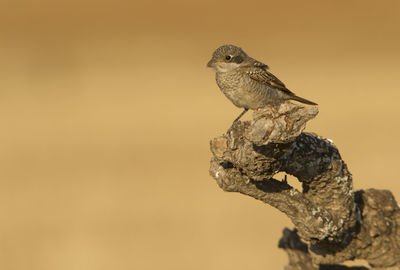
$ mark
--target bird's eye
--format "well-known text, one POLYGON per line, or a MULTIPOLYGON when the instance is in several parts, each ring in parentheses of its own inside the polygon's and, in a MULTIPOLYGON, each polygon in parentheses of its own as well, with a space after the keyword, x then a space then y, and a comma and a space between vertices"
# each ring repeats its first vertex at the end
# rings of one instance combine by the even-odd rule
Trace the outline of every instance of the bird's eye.
POLYGON ((231 61, 231 56, 229 55, 228 55, 224 58, 229 61, 230 59, 231 61))

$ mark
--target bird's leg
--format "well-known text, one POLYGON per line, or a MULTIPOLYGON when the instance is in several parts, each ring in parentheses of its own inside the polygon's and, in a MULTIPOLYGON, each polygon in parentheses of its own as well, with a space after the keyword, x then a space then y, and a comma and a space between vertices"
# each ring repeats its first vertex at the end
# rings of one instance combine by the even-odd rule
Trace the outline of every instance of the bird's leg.
POLYGON ((231 126, 228 130, 227 133, 229 133, 233 127, 236 122, 250 109, 246 108, 245 108, 243 112, 234 120, 231 126))
POLYGON ((287 175, 285 175, 281 182, 285 183, 286 185, 287 183, 287 175))
POLYGON ((243 112, 233 121, 233 123, 237 122, 249 109, 247 108, 245 108, 243 112))

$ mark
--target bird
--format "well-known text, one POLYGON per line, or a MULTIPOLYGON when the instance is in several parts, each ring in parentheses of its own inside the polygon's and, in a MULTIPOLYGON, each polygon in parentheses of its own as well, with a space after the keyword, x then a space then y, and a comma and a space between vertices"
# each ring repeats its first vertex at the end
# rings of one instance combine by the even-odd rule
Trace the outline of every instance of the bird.
POLYGON ((229 132, 235 123, 250 109, 254 110, 263 108, 269 105, 278 105, 288 100, 293 100, 310 105, 318 105, 316 103, 298 96, 291 91, 275 76, 269 72, 269 66, 248 56, 240 47, 233 45, 222 45, 213 52, 211 60, 207 63, 207 67, 213 68, 216 72, 216 81, 219 88, 230 101, 236 106, 240 108, 244 108, 244 110, 233 122, 228 131, 229 132))

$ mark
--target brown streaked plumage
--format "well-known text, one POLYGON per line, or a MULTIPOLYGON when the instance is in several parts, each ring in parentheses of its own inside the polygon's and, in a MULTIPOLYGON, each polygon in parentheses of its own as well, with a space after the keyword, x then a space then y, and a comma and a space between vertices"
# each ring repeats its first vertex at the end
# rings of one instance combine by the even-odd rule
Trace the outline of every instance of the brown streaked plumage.
POLYGON ((249 109, 256 109, 264 107, 268 105, 276 105, 282 103, 287 100, 294 100, 311 105, 317 105, 316 103, 297 96, 292 92, 276 77, 268 71, 268 66, 250 57, 239 47, 232 45, 223 45, 215 50, 210 61, 208 62, 207 66, 215 69, 216 73, 216 80, 219 87, 228 99, 236 106, 245 109, 235 120, 235 123, 249 109))

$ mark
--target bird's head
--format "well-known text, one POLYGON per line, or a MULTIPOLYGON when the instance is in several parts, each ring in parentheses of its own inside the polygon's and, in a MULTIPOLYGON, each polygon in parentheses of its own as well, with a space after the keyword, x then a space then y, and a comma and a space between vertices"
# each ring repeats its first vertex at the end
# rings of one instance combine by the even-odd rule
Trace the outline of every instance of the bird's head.
POLYGON ((226 72, 231 70, 237 68, 240 64, 249 59, 246 53, 239 47, 232 45, 223 45, 216 49, 213 54, 211 60, 207 63, 207 67, 213 68, 218 72, 226 72))

